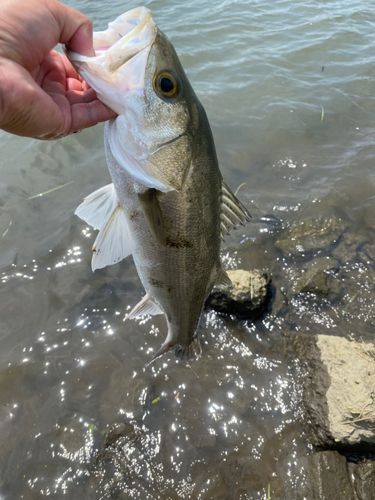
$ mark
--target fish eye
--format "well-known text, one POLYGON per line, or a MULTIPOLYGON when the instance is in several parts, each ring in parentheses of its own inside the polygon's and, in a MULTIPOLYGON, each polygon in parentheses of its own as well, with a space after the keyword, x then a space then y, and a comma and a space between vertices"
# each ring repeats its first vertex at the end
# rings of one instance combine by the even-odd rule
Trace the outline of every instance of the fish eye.
POLYGON ((159 97, 166 98, 176 98, 179 93, 179 85, 176 77, 172 73, 168 72, 163 72, 156 76, 154 83, 154 88, 159 97))

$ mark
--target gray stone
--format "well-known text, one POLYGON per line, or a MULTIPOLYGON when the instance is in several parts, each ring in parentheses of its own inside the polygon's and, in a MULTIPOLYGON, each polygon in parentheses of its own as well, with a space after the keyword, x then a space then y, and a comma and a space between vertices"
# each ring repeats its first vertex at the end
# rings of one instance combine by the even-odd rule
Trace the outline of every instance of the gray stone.
POLYGON ((354 487, 355 492, 359 500, 375 500, 375 461, 365 460, 363 462, 357 465, 353 465, 352 470, 353 471, 354 487))
POLYGON ((298 293, 313 293, 320 296, 327 296, 332 294, 337 295, 340 293, 340 285, 339 281, 335 278, 328 272, 321 269, 311 269, 304 273, 301 277, 296 283, 295 292, 298 293))
POLYGON ((340 218, 330 218, 332 219, 307 220, 299 225, 284 229, 281 233, 279 239, 276 240, 275 245, 283 254, 286 257, 303 255, 320 250, 329 250, 337 245, 339 239, 348 225, 340 218))
POLYGON ((252 319, 262 316, 267 308, 270 296, 270 290, 271 280, 270 276, 267 272, 258 270, 247 271, 245 270, 236 270, 227 272, 232 282, 232 287, 221 289, 215 289, 211 294, 206 303, 206 307, 212 308, 221 313, 237 315, 237 316, 252 319))
POLYGON ((375 247, 373 244, 367 243, 366 244, 362 246, 358 252, 358 259, 362 262, 367 265, 369 264, 373 266, 375 265, 375 247))
POLYGON ((292 291, 292 295, 296 295, 300 293, 312 293, 320 297, 333 296, 339 295, 341 291, 341 284, 336 275, 338 267, 338 261, 329 257, 318 257, 297 266, 296 269, 291 268, 293 272, 292 291))
POLYGON ((357 254, 357 250, 360 245, 363 244, 364 236, 362 235, 357 235, 350 231, 346 231, 343 235, 339 243, 332 253, 332 256, 336 259, 338 259, 343 265, 351 261, 356 258, 357 254))
POLYGON ((306 412, 306 423, 308 435, 314 445, 324 447, 336 447, 344 449, 363 447, 375 450, 375 348, 370 338, 359 342, 332 335, 323 335, 309 336, 300 334, 293 337, 294 348, 301 364, 300 369, 300 379, 303 389, 303 405, 306 412))
POLYGON ((306 472, 306 487, 305 498, 309 500, 356 500, 351 482, 345 457, 341 456, 337 451, 325 451, 311 454, 303 459, 304 465, 306 472))
POLYGON ((320 352, 317 346, 317 341, 316 336, 303 334, 292 334, 290 338, 297 361, 296 360, 298 382, 301 386, 302 398, 302 404, 304 416, 303 420, 308 440, 316 446, 325 448, 334 444, 334 440, 330 430, 328 414, 328 407, 326 395, 331 382, 327 369, 321 360, 320 352))

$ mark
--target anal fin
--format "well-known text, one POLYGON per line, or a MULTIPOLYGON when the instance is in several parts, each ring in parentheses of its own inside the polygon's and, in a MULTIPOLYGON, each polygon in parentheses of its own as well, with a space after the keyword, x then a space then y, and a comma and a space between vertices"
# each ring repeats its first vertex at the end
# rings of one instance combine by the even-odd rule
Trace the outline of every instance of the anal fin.
POLYGON ((218 272, 215 284, 216 287, 225 288, 230 287, 232 286, 232 282, 229 277, 226 271, 222 268, 220 268, 218 272))
POLYGON ((160 194, 157 190, 153 188, 149 188, 144 192, 138 194, 143 213, 150 231, 158 243, 162 246, 166 246, 166 239, 163 215, 160 206, 158 198, 160 194))
POLYGON ((162 310, 147 293, 142 299, 132 310, 127 316, 126 314, 125 320, 129 319, 133 319, 143 315, 148 314, 153 315, 164 314, 162 310))

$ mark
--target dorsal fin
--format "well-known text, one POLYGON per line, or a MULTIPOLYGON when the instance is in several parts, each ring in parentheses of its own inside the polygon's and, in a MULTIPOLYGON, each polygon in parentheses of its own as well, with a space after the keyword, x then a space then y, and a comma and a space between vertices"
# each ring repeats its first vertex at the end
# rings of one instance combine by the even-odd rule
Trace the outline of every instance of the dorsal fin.
POLYGON ((221 202, 221 213, 220 217, 221 219, 220 226, 221 232, 221 236, 224 240, 224 236, 239 225, 239 223, 243 225, 245 221, 250 221, 251 216, 247 209, 244 206, 236 197, 231 191, 224 181, 222 179, 221 188, 222 193, 221 202))

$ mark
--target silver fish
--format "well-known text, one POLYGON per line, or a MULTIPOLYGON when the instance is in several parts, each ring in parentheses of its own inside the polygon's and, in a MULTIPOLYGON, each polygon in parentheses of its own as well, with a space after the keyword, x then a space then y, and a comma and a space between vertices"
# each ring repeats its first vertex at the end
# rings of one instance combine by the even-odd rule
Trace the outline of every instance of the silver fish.
POLYGON ((214 285, 230 287, 230 280, 220 263, 220 240, 239 224, 249 220, 250 215, 226 185, 220 173, 211 131, 206 114, 187 78, 172 44, 153 22, 151 12, 144 6, 124 14, 108 25, 108 30, 94 34, 95 57, 90 58, 68 51, 68 56, 80 74, 96 91, 100 99, 119 114, 118 118, 108 121, 105 127, 105 148, 108 167, 113 183, 94 192, 78 207, 76 214, 99 231, 93 247, 92 270, 114 264, 131 254, 147 294, 128 315, 128 320, 144 314, 164 314, 168 325, 167 338, 152 360, 171 350, 180 360, 188 360, 200 354, 201 349, 196 330, 204 303, 214 285))

